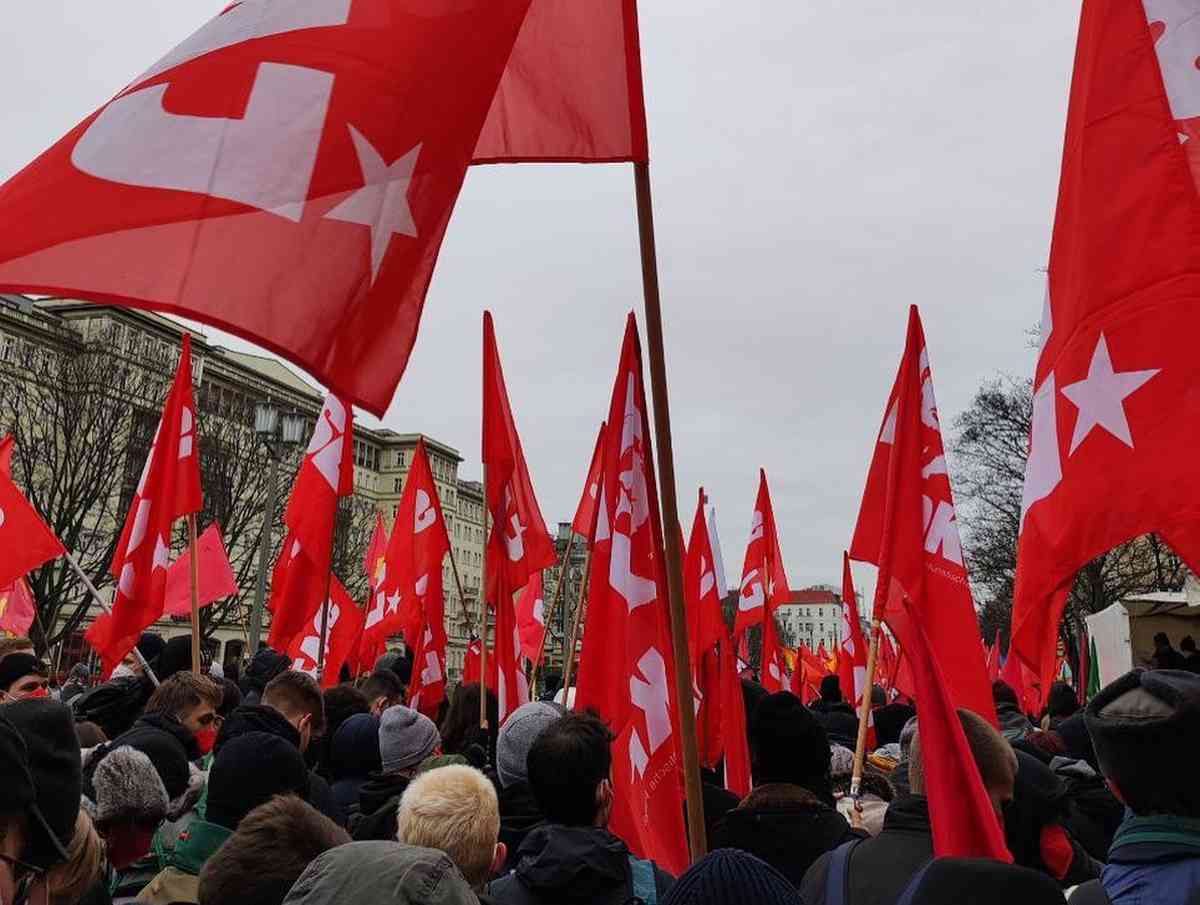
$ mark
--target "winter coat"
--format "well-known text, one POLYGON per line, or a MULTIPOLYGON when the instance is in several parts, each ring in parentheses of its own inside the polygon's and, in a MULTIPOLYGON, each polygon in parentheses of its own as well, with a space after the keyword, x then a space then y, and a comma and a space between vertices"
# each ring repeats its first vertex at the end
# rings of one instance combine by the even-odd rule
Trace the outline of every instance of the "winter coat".
POLYGON ((275 677, 289 668, 291 661, 286 655, 269 648, 262 648, 254 654, 239 685, 243 695, 243 704, 258 704, 267 684, 275 677))
MULTIPOLYGON (((604 828, 544 824, 530 831, 521 845, 514 871, 488 885, 485 892, 499 905, 624 905, 633 897, 632 873, 629 850, 623 841, 604 828)), ((654 865, 656 896, 661 903, 674 881, 672 876, 654 865)))
POLYGON ((168 861, 160 872, 143 888, 136 901, 158 905, 171 905, 176 902, 198 903, 199 874, 205 863, 233 833, 229 828, 199 820, 193 820, 177 835, 168 861))
MULTIPOLYGON (((710 848, 737 848, 759 857, 782 873, 798 888, 811 864, 822 854, 865 834, 853 829, 842 815, 801 787, 776 784, 769 788, 778 790, 780 797, 793 799, 789 804, 769 807, 747 807, 745 803, 726 814, 717 827, 710 848)), ((769 787, 760 787, 755 793, 763 793, 769 787)))
POLYGON ((1104 778, 1086 761, 1060 757, 1051 759, 1050 768, 1064 785, 1069 809, 1066 826, 1091 857, 1099 861, 1105 861, 1113 840, 1125 817, 1125 808, 1108 788, 1104 778))
POLYGON ((359 793, 371 775, 382 770, 378 739, 379 718, 366 714, 356 714, 345 721, 334 735, 330 750, 331 789, 335 801, 345 814, 347 826, 352 826, 360 812, 359 793))
POLYGON ((399 846, 395 842, 371 841, 348 843, 326 851, 312 861, 289 891, 282 905, 427 905, 477 905, 477 898, 450 858, 443 852, 412 846, 399 846))
POLYGON ((528 783, 518 782, 506 788, 498 788, 500 823, 499 841, 505 844, 507 851, 507 859, 500 872, 506 874, 515 868, 518 860, 518 850, 532 829, 544 823, 544 817, 528 783))
POLYGON ((129 729, 141 714, 155 687, 147 677, 128 676, 115 679, 97 686, 72 699, 70 705, 76 722, 90 721, 99 726, 111 741, 129 729))
POLYGON ((1190 905, 1200 887, 1200 820, 1165 816, 1138 818, 1130 816, 1122 826, 1116 837, 1099 881, 1081 885, 1069 899, 1072 905, 1190 905))
POLYGON ((1033 725, 1019 707, 1008 702, 1001 702, 996 704, 997 716, 1002 733, 1007 740, 1012 742, 1022 738, 1034 729, 1033 725))
POLYGON ((411 780, 406 775, 375 773, 359 789, 358 811, 349 829, 355 841, 380 840, 395 840, 397 832, 397 811, 400 798, 411 780))
MULTIPOLYGON (((856 845, 850 856, 849 887, 845 905, 892 905, 906 888, 913 875, 933 858, 933 840, 927 798, 919 795, 908 795, 893 801, 886 812, 880 834, 856 845)), ((825 853, 815 861, 804 877, 799 889, 805 905, 825 905, 830 855, 825 853)))
POLYGON ((99 763, 111 751, 127 745, 145 753, 153 763, 171 802, 171 811, 177 816, 196 802, 194 798, 185 809, 175 803, 187 793, 193 782, 190 761, 199 760, 200 754, 194 735, 177 720, 164 714, 144 714, 126 731, 109 742, 94 749, 83 767, 83 791, 86 796, 95 800, 92 778, 99 763))

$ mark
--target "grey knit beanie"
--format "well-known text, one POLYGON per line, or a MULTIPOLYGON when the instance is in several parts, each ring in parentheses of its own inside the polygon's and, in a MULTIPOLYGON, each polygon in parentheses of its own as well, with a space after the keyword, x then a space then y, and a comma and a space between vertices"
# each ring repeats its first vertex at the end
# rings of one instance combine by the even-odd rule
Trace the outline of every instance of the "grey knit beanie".
POLYGON ((441 740, 436 726, 429 718, 418 712, 402 705, 395 705, 386 709, 381 716, 378 736, 382 772, 390 773, 417 766, 437 748, 441 740))
POLYGON ((96 800, 94 818, 97 823, 124 820, 134 820, 146 824, 157 824, 167 816, 169 805, 167 793, 155 766, 146 754, 130 746, 121 746, 108 753, 97 765, 92 780, 96 800))
POLYGON ((527 762, 528 753, 536 740, 547 727, 561 718, 564 712, 560 706, 549 702, 538 701, 525 704, 515 710, 500 728, 497 740, 496 756, 498 777, 503 788, 528 781, 527 762))

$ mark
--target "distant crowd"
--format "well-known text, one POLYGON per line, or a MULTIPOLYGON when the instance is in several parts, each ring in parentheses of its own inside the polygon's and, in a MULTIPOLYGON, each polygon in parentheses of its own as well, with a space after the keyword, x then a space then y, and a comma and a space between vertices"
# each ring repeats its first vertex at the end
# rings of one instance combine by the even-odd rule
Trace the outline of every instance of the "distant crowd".
POLYGON ((617 793, 612 784, 612 733, 596 714, 569 711, 551 699, 527 703, 497 726, 495 697, 487 692, 488 729, 480 728, 480 685, 459 685, 435 721, 404 705, 412 661, 389 653, 368 677, 322 690, 283 655, 264 647, 237 675, 191 673, 190 639, 146 635, 107 681, 95 685, 86 666, 75 666, 63 683, 53 682, 27 639, 0 640, 0 905, 100 905, 129 902, 216 905, 382 905, 386 903, 536 905, 660 905, 941 905, 945 904, 1200 905, 1200 787, 1192 761, 1200 743, 1200 684, 1194 647, 1155 650, 1158 669, 1133 671, 1102 690, 1081 710, 1076 688, 1055 684, 1043 713, 1023 713, 1017 694, 1001 681, 992 686, 1000 727, 967 710, 957 712, 972 755, 1002 826, 1014 862, 935 858, 918 713, 875 688, 872 701, 873 742, 858 799, 849 796, 858 719, 830 676, 813 704, 743 681, 753 788, 744 799, 724 789, 719 765, 702 776, 708 854, 677 878, 634 852, 608 828, 617 793))

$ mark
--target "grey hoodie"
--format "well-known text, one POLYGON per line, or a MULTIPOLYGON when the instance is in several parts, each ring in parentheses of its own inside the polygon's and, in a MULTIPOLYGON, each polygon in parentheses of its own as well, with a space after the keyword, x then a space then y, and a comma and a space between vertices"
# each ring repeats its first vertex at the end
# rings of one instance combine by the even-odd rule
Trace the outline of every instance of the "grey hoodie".
POLYGON ((322 853, 306 869, 284 899, 284 905, 341 905, 348 902, 357 905, 478 905, 478 899, 451 859, 441 851, 385 841, 365 841, 345 844, 322 853))

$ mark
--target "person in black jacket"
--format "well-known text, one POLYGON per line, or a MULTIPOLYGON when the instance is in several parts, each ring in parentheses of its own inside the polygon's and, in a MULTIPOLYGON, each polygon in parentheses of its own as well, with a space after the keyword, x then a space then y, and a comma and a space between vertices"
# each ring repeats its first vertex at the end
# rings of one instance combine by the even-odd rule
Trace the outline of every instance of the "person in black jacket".
POLYGON ((371 774, 359 790, 359 816, 348 826, 355 841, 396 839, 397 811, 401 796, 425 759, 440 752, 441 740, 434 722, 419 712, 402 705, 394 705, 384 711, 379 721, 378 736, 380 770, 371 774))
POLYGON ((515 871, 491 883, 486 891, 498 905, 560 905, 564 903, 596 903, 600 905, 622 905, 633 899, 635 889, 653 882, 653 898, 660 903, 675 879, 652 862, 635 859, 624 842, 606 829, 613 805, 611 734, 606 725, 592 713, 569 713, 543 730, 529 751, 527 761, 529 783, 547 822, 533 829, 520 846, 515 871))
POLYGON ((260 704, 262 694, 269 682, 281 673, 289 669, 291 662, 287 656, 268 647, 262 647, 252 658, 240 683, 240 688, 243 694, 243 703, 248 704, 260 704))
MULTIPOLYGON (((99 726, 107 738, 114 739, 129 729, 140 715, 155 687, 141 663, 131 650, 114 670, 109 680, 74 698, 70 703, 76 722, 92 722, 99 726)), ((165 645, 162 637, 150 631, 141 635, 135 647, 144 660, 153 668, 165 645)))
POLYGON ((827 735, 818 718, 792 694, 781 691, 764 699, 756 709, 749 728, 752 779, 755 787, 751 794, 719 823, 710 848, 732 847, 751 853, 777 869, 797 887, 810 864, 823 853, 861 835, 853 830, 844 817, 835 810, 830 773, 830 747, 827 735))
POLYGON ((562 717, 565 711, 562 707, 551 702, 539 701, 525 704, 513 711, 501 727, 498 734, 496 759, 500 821, 499 841, 505 845, 508 859, 504 866, 504 873, 516 866, 516 854, 525 838, 532 829, 544 821, 544 816, 538 806, 529 783, 527 766, 528 752, 544 730, 562 717))
MULTIPOLYGON (((843 905, 894 905, 914 875, 933 860, 933 840, 927 799, 925 795, 925 773, 918 726, 909 750, 909 781, 912 792, 893 801, 885 814, 882 830, 878 836, 857 843, 849 850, 842 899, 843 905)), ((1000 809, 1013 799, 1017 762, 1012 748, 990 724, 974 713, 961 709, 957 711, 969 746, 993 805, 1000 809)), ((807 905, 827 905, 829 871, 833 852, 819 857, 806 874, 800 887, 801 896, 807 905)))

